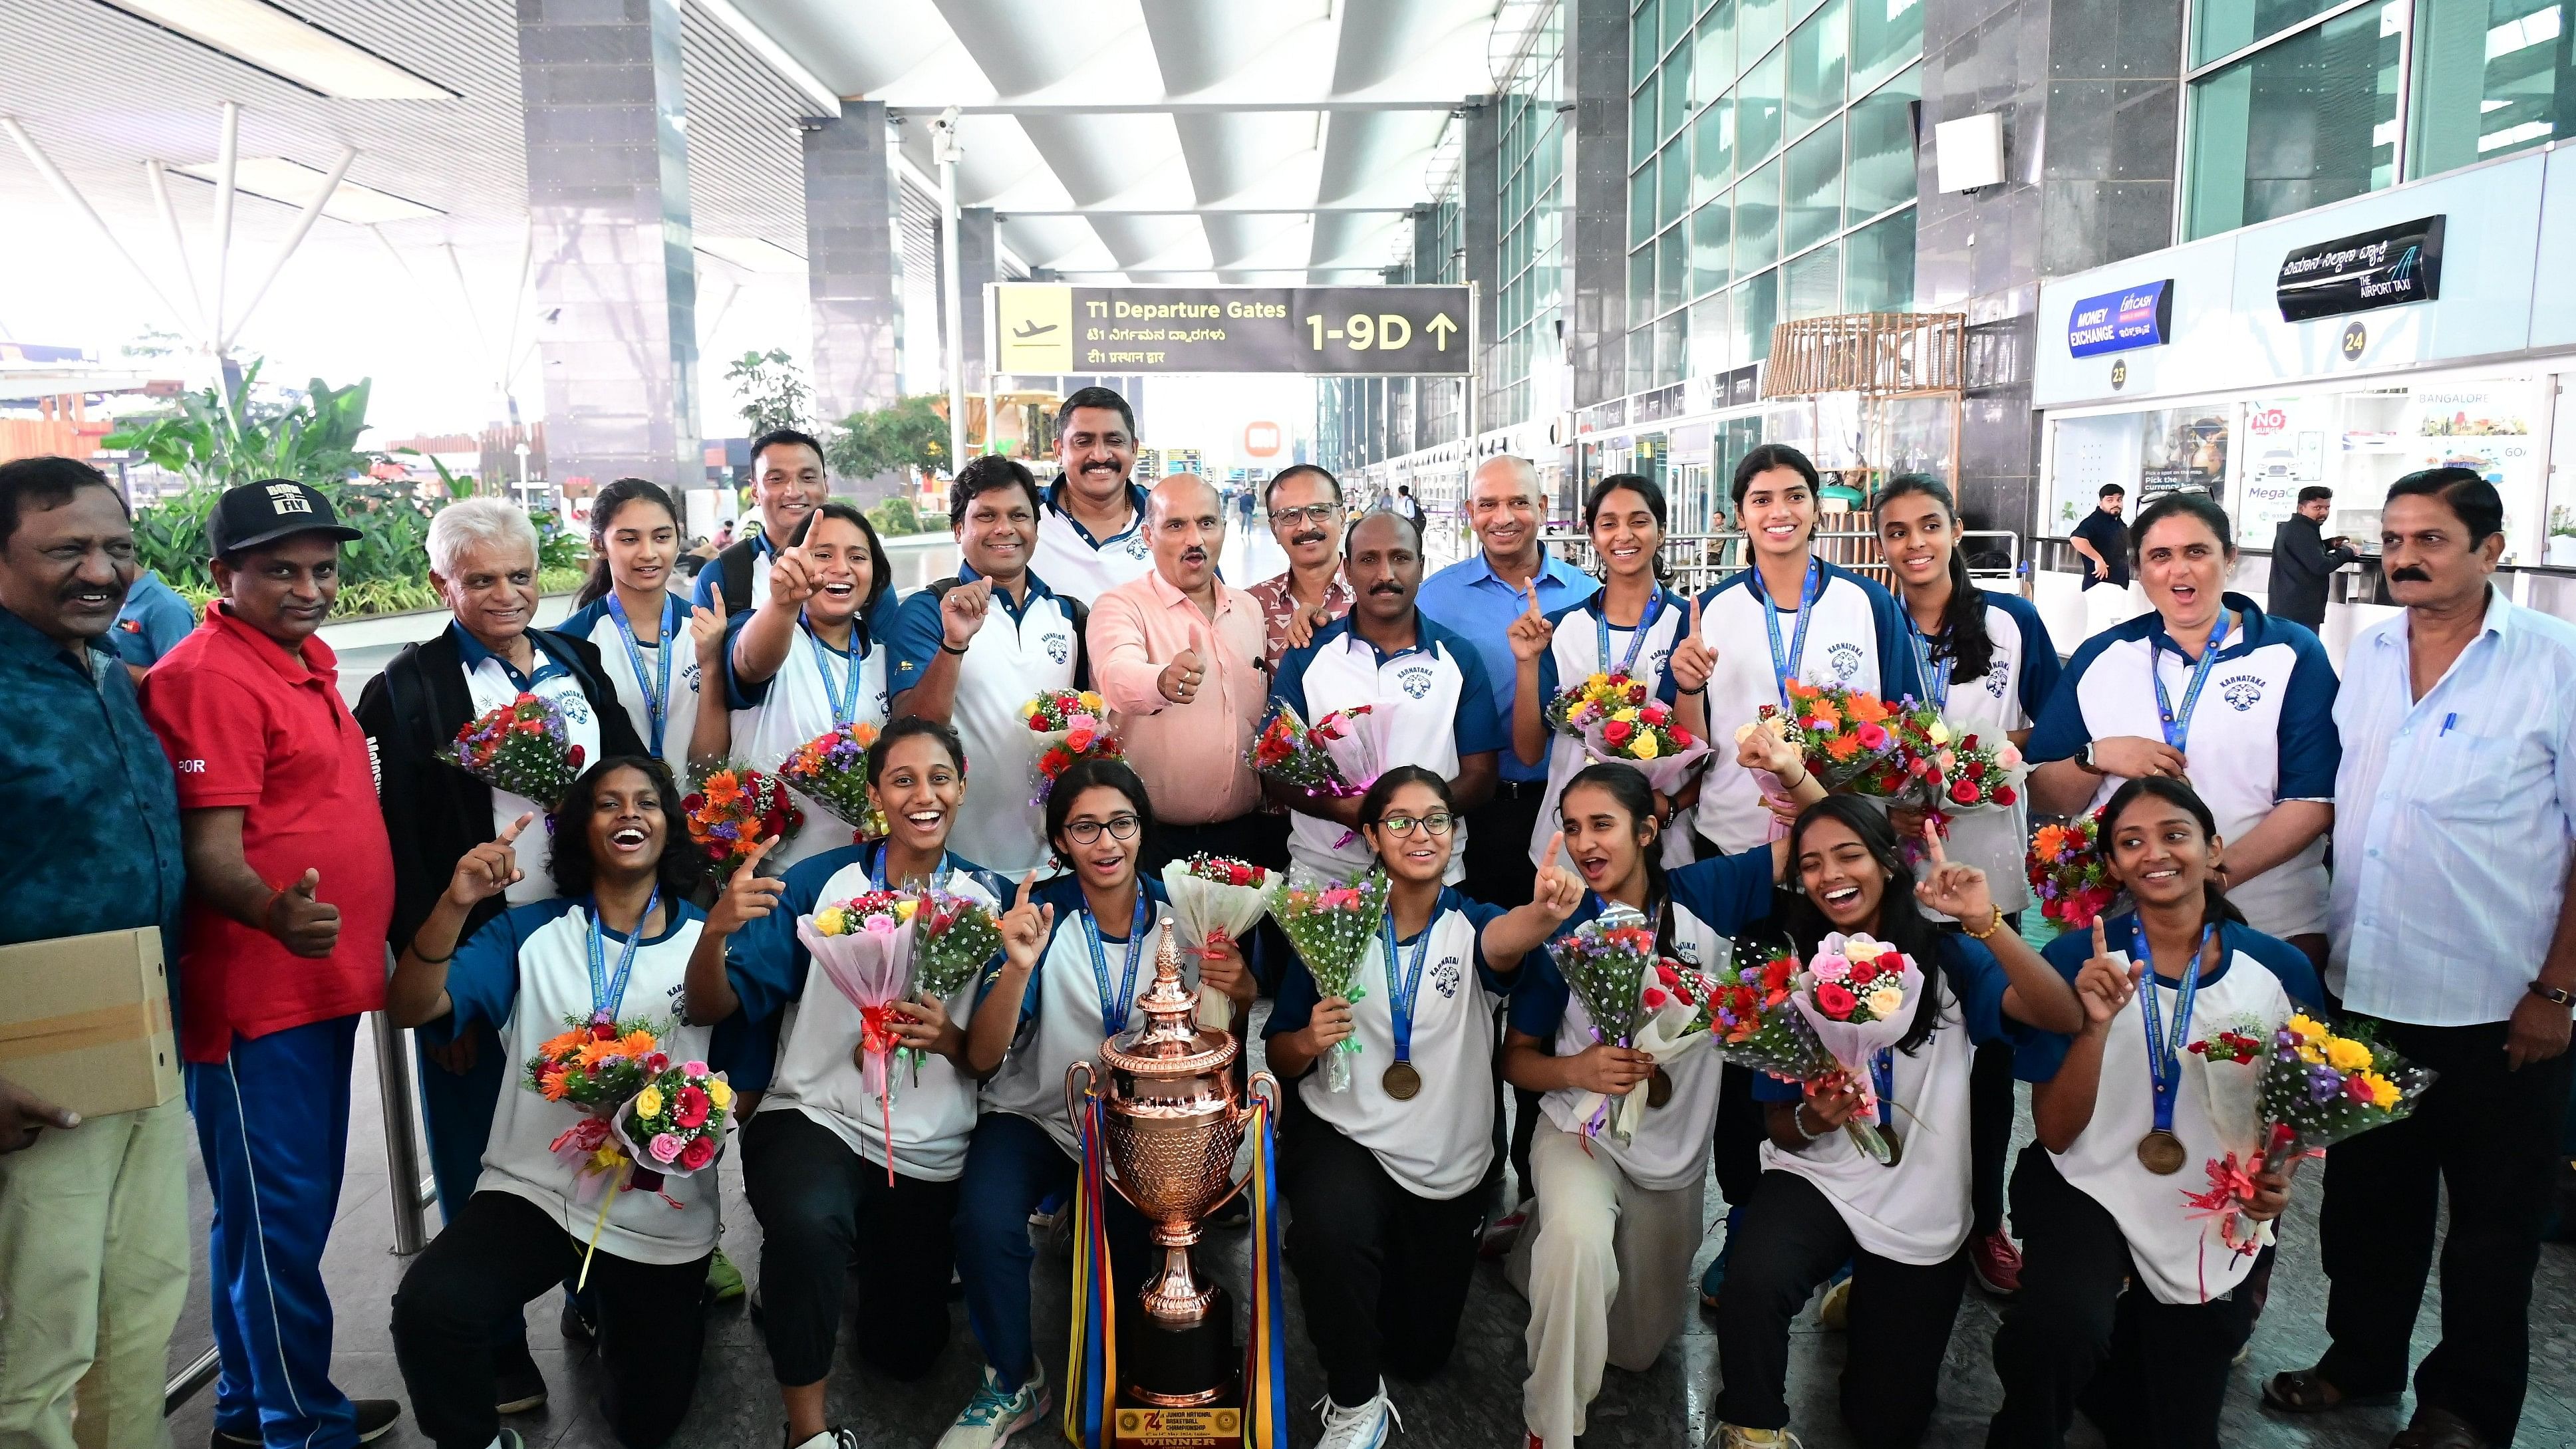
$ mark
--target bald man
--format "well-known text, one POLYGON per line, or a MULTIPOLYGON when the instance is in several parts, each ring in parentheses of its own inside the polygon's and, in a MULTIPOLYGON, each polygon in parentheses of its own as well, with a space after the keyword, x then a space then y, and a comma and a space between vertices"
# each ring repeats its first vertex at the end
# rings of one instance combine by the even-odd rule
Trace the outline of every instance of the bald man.
POLYGON ((1148 791, 1159 829, 1140 863, 1152 873, 1167 861, 1203 851, 1258 860, 1263 851, 1254 814, 1261 790, 1244 757, 1266 703, 1264 615, 1257 598, 1217 577, 1225 535, 1224 509, 1218 491, 1194 474, 1166 476, 1148 497, 1145 519, 1152 559, 1151 572, 1103 591, 1092 605, 1087 637, 1094 671, 1110 709, 1110 725, 1148 791))

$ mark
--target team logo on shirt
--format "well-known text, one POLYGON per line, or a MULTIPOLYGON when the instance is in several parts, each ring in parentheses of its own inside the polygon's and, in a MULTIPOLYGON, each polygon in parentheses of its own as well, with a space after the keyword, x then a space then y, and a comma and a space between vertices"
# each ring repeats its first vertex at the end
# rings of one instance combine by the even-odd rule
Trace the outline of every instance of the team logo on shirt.
POLYGON ((2221 697, 2238 712, 2247 712, 2264 698, 2264 684, 2260 677, 2248 674, 2229 677, 2221 682, 2221 697))
POLYGON ((1126 539, 1123 546, 1126 554, 1131 560, 1144 561, 1150 558, 1150 544, 1140 528, 1126 539))
POLYGON ((554 697, 553 701, 569 721, 576 724, 591 723, 592 717, 587 698, 577 691, 554 697))
POLYGON ((1444 956, 1430 974, 1432 986, 1444 1000, 1454 999, 1462 980, 1461 959, 1455 955, 1444 956))
POLYGON ((1646 674, 1651 677, 1661 677, 1666 671, 1671 651, 1668 647, 1650 652, 1644 661, 1646 674))
POLYGON ((1434 681, 1433 670, 1427 664, 1404 668, 1398 672, 1398 682, 1407 696, 1416 700, 1427 698, 1434 681))
POLYGON ((1863 653, 1858 645, 1847 642, 1832 644, 1827 653, 1837 681, 1846 683, 1858 676, 1863 660, 1863 653))
POLYGON ((2008 670, 2006 658, 1999 650, 1990 662, 1983 684, 1990 696, 1998 700, 2003 699, 2008 691, 2008 670))
POLYGON ((691 695, 701 692, 701 669, 698 663, 693 661, 683 666, 681 673, 691 695))
POLYGON ((1066 663, 1070 655, 1069 640, 1067 634, 1051 631, 1044 636, 1045 648, 1051 660, 1058 665, 1066 663))

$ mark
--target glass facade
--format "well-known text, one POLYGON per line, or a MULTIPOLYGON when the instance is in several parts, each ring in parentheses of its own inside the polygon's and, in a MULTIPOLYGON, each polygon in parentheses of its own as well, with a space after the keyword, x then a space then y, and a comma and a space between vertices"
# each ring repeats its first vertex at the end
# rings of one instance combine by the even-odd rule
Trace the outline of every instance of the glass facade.
MULTIPOLYGON (((1499 417, 1478 420, 1487 428, 1526 421, 1533 406, 1532 369, 1537 358, 1553 356, 1563 294, 1562 264, 1564 119, 1559 112, 1564 19, 1562 7, 1555 7, 1521 61, 1500 99, 1497 176, 1499 191, 1499 417)), ((1650 134, 1659 124, 1659 92, 1650 73, 1632 98, 1632 134, 1650 134)), ((1632 227, 1652 236, 1660 195, 1652 185, 1631 195, 1632 227)), ((1651 5, 1636 18, 1650 33, 1644 44, 1653 53, 1660 16, 1651 5)), ((1685 169, 1672 182, 1687 196, 1689 178, 1685 169)), ((1652 264, 1645 274, 1644 294, 1652 294, 1652 264)), ((1632 267, 1631 296, 1640 294, 1632 267)))
POLYGON ((2576 112, 2576 0, 2193 0, 2183 236, 2201 238, 2546 143, 2566 135, 2576 112))
POLYGON ((1762 360, 1777 321, 1851 310, 1903 310, 1913 303, 1915 160, 1910 102, 1918 99, 1923 0, 1645 0, 1632 11, 1630 85, 1630 391, 1762 360))

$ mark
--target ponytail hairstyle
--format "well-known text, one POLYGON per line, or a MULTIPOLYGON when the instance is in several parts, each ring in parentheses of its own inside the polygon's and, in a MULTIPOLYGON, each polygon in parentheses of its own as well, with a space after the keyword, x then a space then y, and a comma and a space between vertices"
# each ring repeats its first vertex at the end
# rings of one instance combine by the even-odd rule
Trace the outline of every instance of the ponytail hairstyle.
POLYGON ((676 536, 681 520, 672 496, 656 483, 638 477, 621 477, 602 487, 595 496, 590 514, 589 543, 591 557, 588 575, 576 596, 576 606, 585 606, 608 594, 614 586, 605 543, 616 514, 629 502, 641 502, 661 508, 671 517, 676 536))
POLYGON ((1829 819, 1843 824, 1858 838, 1885 874, 1877 921, 1867 932, 1913 958, 1925 978, 1913 1019, 1897 1046, 1911 1056, 1931 1037, 1939 1022, 1939 992, 1934 985, 1941 972, 1942 932, 1922 913, 1913 894, 1917 877, 1902 855, 1894 828, 1881 810, 1849 795, 1829 795, 1804 809, 1792 826, 1788 838, 1788 875, 1774 919, 1783 922, 1802 961, 1813 955, 1823 937, 1840 930, 1804 892, 1798 867, 1806 833, 1815 822, 1829 819))
MULTIPOLYGON (((2150 797, 2180 807, 2193 818, 2207 841, 2219 838, 2213 812, 2186 781, 2164 776, 2133 777, 2116 790, 2100 811, 2102 850, 2106 860, 2109 854, 2109 838, 2121 816, 2142 797, 2150 797)), ((2214 870, 2204 881, 2203 931, 2230 922, 2242 926, 2249 924, 2241 911, 2229 900, 2214 870)))
MULTIPOLYGON (((1592 486, 1583 503, 1583 520, 1587 535, 1592 531, 1607 498, 1613 493, 1627 491, 1637 494, 1654 518, 1659 534, 1668 531, 1668 506, 1664 491, 1652 479, 1636 473, 1620 473, 1605 476, 1592 486)), ((1663 550, 1659 545, 1651 558, 1652 576, 1658 584, 1668 581, 1669 571, 1663 550)), ((1601 569, 1605 581, 1609 573, 1605 560, 1601 569)))
MULTIPOLYGON (((1653 791, 1645 776, 1632 765, 1618 762, 1594 762, 1569 778, 1559 794, 1560 812, 1565 794, 1582 785, 1603 789, 1629 817, 1632 839, 1638 826, 1651 826, 1654 819, 1653 791)), ((1646 873, 1648 905, 1655 915, 1658 954, 1678 957, 1667 874, 1662 862, 1659 828, 1640 847, 1646 873)))
POLYGON ((1944 483, 1927 474, 1909 473, 1896 476, 1880 489, 1872 503, 1873 514, 1894 499, 1914 494, 1929 498, 1942 508, 1952 539, 1947 571, 1953 592, 1942 614, 1940 638, 1930 641, 1935 658, 1949 661, 1953 681, 1982 680, 1993 666, 1993 642, 1987 627, 1983 595, 1971 580, 1966 557, 1956 540, 1960 518, 1952 493, 1944 483))

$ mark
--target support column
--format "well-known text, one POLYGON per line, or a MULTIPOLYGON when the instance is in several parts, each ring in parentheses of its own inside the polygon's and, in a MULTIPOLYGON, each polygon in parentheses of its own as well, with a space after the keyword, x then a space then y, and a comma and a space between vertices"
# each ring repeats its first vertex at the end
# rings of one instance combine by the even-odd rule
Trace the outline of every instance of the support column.
POLYGON ((1629 7, 1621 0, 1568 0, 1564 56, 1566 87, 1574 105, 1564 176, 1568 194, 1563 246, 1566 341, 1573 365, 1571 406, 1579 408, 1619 397, 1626 391, 1626 270, 1629 32, 1629 7))
POLYGON ((1467 392, 1473 403, 1470 416, 1462 421, 1462 432, 1467 438, 1502 425, 1503 351, 1500 323, 1499 107, 1490 99, 1468 105, 1463 117, 1462 166, 1459 193, 1462 209, 1463 280, 1476 288, 1476 335, 1479 347, 1476 376, 1470 380, 1467 392))
POLYGON ((999 280, 996 217, 993 208, 961 208, 959 226, 960 311, 963 325, 960 333, 965 363, 965 389, 971 394, 980 394, 987 384, 989 363, 986 353, 985 286, 999 280))
POLYGON ((695 388, 697 364, 693 235, 689 198, 679 9, 674 0, 630 0, 608 7, 591 0, 517 0, 518 38, 539 343, 552 478, 561 488, 637 475, 674 488, 703 482, 695 388))
POLYGON ((813 328, 813 383, 816 419, 828 426, 855 412, 888 407, 899 399, 903 258, 898 233, 900 213, 893 153, 895 143, 882 102, 844 102, 839 118, 805 121, 803 139, 810 310, 813 328))

